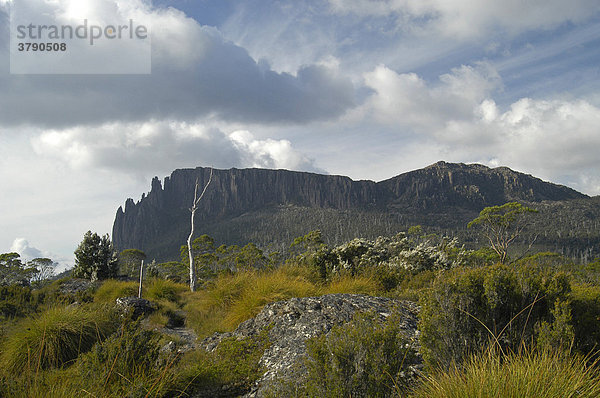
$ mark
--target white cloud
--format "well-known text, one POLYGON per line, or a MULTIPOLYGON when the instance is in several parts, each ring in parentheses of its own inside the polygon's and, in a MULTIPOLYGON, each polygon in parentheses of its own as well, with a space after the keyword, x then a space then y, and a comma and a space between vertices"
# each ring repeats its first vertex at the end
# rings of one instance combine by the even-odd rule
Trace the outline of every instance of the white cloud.
POLYGON ((486 64, 482 63, 475 66, 463 66, 453 69, 449 74, 440 75, 438 84, 430 85, 415 73, 399 74, 382 65, 378 67, 373 71, 365 74, 365 84, 375 91, 375 95, 371 96, 359 112, 364 112, 365 108, 370 109, 375 118, 381 122, 398 125, 407 126, 419 132, 423 132, 440 130, 449 119, 457 118, 461 119, 471 117, 474 107, 490 95, 493 91, 501 86, 500 78, 493 68, 486 64))
POLYGON ((30 246, 29 242, 24 238, 16 238, 13 242, 10 251, 18 253, 24 258, 28 259, 28 260, 41 257, 44 257, 44 254, 38 249, 34 247, 30 246))
POLYGON ((201 164, 224 168, 234 167, 251 167, 284 168, 296 170, 317 170, 312 161, 294 149, 290 141, 269 139, 256 140, 249 131, 237 131, 227 134, 215 127, 197 123, 170 121, 151 121, 140 123, 109 123, 94 127, 81 126, 59 130, 45 130, 38 133, 31 141, 34 149, 37 154, 58 159, 75 169, 97 168, 118 170, 127 173, 167 173, 178 167, 195 167, 201 164))
POLYGON ((315 171, 324 172, 315 167, 312 161, 305 156, 294 149, 290 141, 286 140, 272 140, 274 139, 256 140, 250 132, 243 130, 238 130, 228 135, 237 149, 243 154, 243 161, 246 167, 253 167, 315 171))
POLYGON ((33 246, 24 238, 15 238, 11 246, 10 252, 17 252, 21 257, 21 261, 26 262, 38 258, 48 258, 57 264, 54 274, 62 272, 69 268, 73 268, 73 261, 48 251, 41 250, 33 246))
POLYGON ((597 149, 600 145, 598 130, 600 123, 600 108, 583 99, 563 99, 547 100, 524 98, 517 100, 504 110, 499 108, 493 98, 496 88, 500 87, 499 77, 491 67, 482 64, 477 67, 464 66, 440 77, 438 84, 429 84, 415 74, 399 74, 382 65, 365 75, 366 84, 375 91, 360 110, 361 117, 372 118, 378 123, 402 131, 409 131, 421 138, 422 142, 433 141, 455 159, 465 161, 483 161, 492 165, 505 165, 556 181, 562 181, 591 194, 600 194, 600 159, 597 155, 597 149))
POLYGON ((552 28, 567 22, 580 22, 600 13, 600 4, 595 0, 574 0, 567 2, 563 0, 538 0, 532 1, 510 0, 503 1, 491 0, 456 0, 452 1, 442 0, 329 0, 333 12, 343 14, 349 13, 364 16, 387 17, 394 14, 401 29, 437 33, 460 38, 477 37, 498 29, 514 34, 530 30, 552 28))

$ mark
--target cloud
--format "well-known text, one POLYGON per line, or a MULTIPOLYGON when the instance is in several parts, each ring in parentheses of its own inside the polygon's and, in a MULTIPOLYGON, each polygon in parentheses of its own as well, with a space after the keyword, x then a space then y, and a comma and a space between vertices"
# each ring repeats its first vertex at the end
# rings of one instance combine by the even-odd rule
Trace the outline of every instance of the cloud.
POLYGON ((521 98, 502 110, 493 99, 495 92, 502 87, 499 77, 489 65, 481 64, 474 66, 463 66, 441 76, 436 84, 428 83, 416 74, 399 74, 384 66, 380 66, 365 75, 365 84, 375 92, 357 112, 361 117, 404 133, 424 143, 434 142, 438 153, 446 152, 459 161, 478 161, 494 165, 508 165, 519 170, 525 170, 538 176, 562 182, 592 194, 600 194, 600 160, 597 155, 600 139, 597 127, 600 123, 600 108, 583 99, 558 99, 550 100, 521 98))
MULTIPOLYGON (((103 1, 106 7, 92 10, 96 19, 108 20, 126 9, 143 22, 147 21, 152 28, 152 75, 103 75, 83 76, 8 75, 8 50, 4 48, 0 53, 1 67, 0 84, 4 88, 0 94, 0 124, 7 126, 26 124, 50 128, 107 123, 113 121, 138 121, 152 119, 196 119, 204 117, 217 117, 229 121, 302 124, 317 120, 336 118, 355 105, 353 83, 334 69, 321 65, 303 65, 292 73, 276 73, 264 62, 258 62, 249 56, 246 50, 224 39, 215 28, 200 25, 180 11, 170 8, 155 8, 139 0, 103 1)), ((64 2, 63 16, 74 21, 92 11, 75 5, 80 3, 71 0, 64 2)), ((2 35, 0 49, 6 46, 7 36, 2 35)), ((106 59, 111 60, 110 47, 106 47, 106 59)), ((39 2, 47 4, 41 0, 28 0, 32 3, 39 2)), ((86 1, 85 4, 99 3, 86 1)))
POLYGON ((28 260, 36 258, 44 257, 42 251, 34 247, 30 246, 29 242, 24 238, 16 238, 13 242, 11 248, 10 247, 11 252, 15 252, 20 254, 24 258, 28 259, 28 260))
POLYGON ((9 251, 19 253, 23 262, 29 261, 38 258, 50 258, 56 265, 55 274, 57 274, 73 267, 73 261, 66 258, 47 251, 43 251, 35 247, 31 246, 29 242, 24 238, 15 238, 9 251))
POLYGON ((257 140, 249 131, 234 131, 228 134, 215 127, 197 123, 170 121, 148 121, 150 122, 110 123, 94 127, 80 126, 71 128, 44 130, 38 133, 31 141, 34 150, 37 154, 58 159, 75 169, 97 168, 122 171, 126 173, 169 172, 178 167, 195 167, 201 164, 224 168, 235 167, 259 167, 314 171, 318 170, 311 160, 294 149, 290 141, 269 139, 257 140))
POLYGON ((441 0, 329 0, 333 12, 339 14, 352 14, 364 17, 377 17, 388 18, 393 15, 400 29, 413 32, 433 34, 437 33, 462 39, 477 37, 498 30, 516 34, 530 30, 554 28, 564 23, 571 22, 576 23, 587 20, 600 12, 600 4, 594 0, 575 0, 568 2, 561 0, 529 1, 513 0, 502 1, 490 0, 457 0, 453 1, 441 0))
POLYGON ((239 130, 228 135, 234 145, 242 155, 242 162, 247 167, 254 167, 278 169, 286 169, 310 171, 325 173, 325 171, 314 166, 313 161, 308 158, 294 149, 290 141, 286 140, 275 140, 271 139, 261 140, 256 140, 249 131, 239 130))
POLYGON ((399 74, 383 65, 379 66, 372 71, 365 74, 365 85, 376 92, 366 102, 358 112, 364 112, 366 108, 378 121, 394 125, 406 126, 418 132, 440 131, 448 120, 470 118, 473 112, 473 107, 485 99, 495 90, 501 87, 501 80, 495 70, 488 64, 481 63, 474 66, 463 66, 453 69, 450 73, 441 75, 437 84, 429 84, 415 73, 399 74))

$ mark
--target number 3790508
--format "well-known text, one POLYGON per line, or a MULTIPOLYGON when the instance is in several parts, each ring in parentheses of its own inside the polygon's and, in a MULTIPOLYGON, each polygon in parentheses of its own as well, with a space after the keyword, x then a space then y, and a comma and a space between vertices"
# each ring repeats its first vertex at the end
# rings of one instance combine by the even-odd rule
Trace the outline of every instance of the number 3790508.
POLYGON ((61 51, 63 52, 67 50, 67 46, 66 43, 18 43, 18 51, 36 51, 41 52, 46 51, 51 52, 49 51, 54 51, 58 52, 61 51))

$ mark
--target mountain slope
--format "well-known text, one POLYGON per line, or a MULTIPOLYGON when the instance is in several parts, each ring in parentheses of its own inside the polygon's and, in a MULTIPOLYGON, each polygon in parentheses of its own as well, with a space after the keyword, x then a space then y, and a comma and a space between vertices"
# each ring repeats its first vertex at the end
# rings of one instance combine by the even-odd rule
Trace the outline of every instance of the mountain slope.
MULTIPOLYGON (((219 243, 244 244, 250 241, 279 250, 286 248, 293 238, 314 229, 321 229, 331 243, 338 243, 357 236, 372 237, 378 235, 395 233, 418 223, 443 231, 464 231, 465 225, 484 207, 516 200, 529 203, 556 203, 589 201, 587 196, 567 187, 545 182, 537 178, 502 167, 493 169, 477 164, 468 165, 439 162, 426 168, 406 173, 378 183, 371 181, 354 181, 347 177, 281 170, 247 169, 214 170, 213 180, 196 214, 198 235, 206 233, 214 237, 219 243)), ((175 170, 164 182, 164 188, 156 176, 152 183, 152 190, 136 203, 131 199, 126 200, 125 209, 118 208, 113 228, 113 241, 116 249, 137 248, 145 251, 149 257, 164 260, 178 258, 180 245, 185 243, 189 229, 189 208, 193 200, 193 194, 196 178, 202 186, 208 179, 210 170, 205 168, 175 170)))

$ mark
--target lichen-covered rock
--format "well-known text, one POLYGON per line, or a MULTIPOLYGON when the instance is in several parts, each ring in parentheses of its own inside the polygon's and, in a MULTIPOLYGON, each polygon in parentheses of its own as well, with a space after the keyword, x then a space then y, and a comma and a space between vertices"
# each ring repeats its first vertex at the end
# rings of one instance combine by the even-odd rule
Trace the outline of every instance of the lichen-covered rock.
POLYGON ((72 278, 65 281, 60 284, 60 292, 63 294, 67 294, 74 295, 78 293, 83 292, 90 290, 99 284, 86 279, 76 278, 72 278))
POLYGON ((223 338, 233 336, 240 338, 254 336, 267 328, 271 345, 264 353, 260 361, 267 370, 256 383, 252 391, 247 394, 248 397, 261 397, 263 392, 268 388, 275 378, 282 379, 294 377, 295 365, 302 356, 306 355, 306 339, 328 332, 335 326, 349 322, 357 312, 373 312, 382 322, 394 311, 400 312, 401 323, 400 328, 406 331, 407 337, 415 337, 417 333, 417 315, 419 308, 414 302, 394 300, 387 298, 348 294, 333 294, 317 297, 295 298, 266 305, 256 317, 244 322, 232 333, 216 334, 202 341, 199 345, 208 350, 214 350, 223 338))
POLYGON ((157 304, 150 301, 149 300, 136 297, 122 297, 116 299, 117 308, 121 309, 124 313, 131 314, 132 319, 136 319, 142 316, 146 316, 158 309, 157 304))

